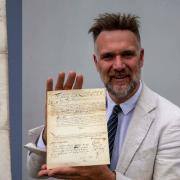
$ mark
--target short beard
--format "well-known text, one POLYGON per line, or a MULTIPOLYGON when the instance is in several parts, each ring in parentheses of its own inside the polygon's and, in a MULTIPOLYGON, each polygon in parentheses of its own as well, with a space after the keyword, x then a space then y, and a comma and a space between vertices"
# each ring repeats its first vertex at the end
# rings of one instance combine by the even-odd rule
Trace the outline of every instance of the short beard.
POLYGON ((108 92, 114 96, 118 98, 125 98, 132 94, 133 94, 133 93, 137 86, 140 80, 140 74, 142 73, 138 72, 139 73, 135 76, 133 78, 129 84, 128 83, 127 87, 113 88, 112 83, 110 81, 105 84, 105 86, 108 92))

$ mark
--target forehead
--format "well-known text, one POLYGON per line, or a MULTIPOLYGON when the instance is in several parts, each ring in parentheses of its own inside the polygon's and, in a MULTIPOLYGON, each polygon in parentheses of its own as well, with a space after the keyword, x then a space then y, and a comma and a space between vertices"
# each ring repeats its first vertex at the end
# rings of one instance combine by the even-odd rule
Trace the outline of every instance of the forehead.
POLYGON ((95 47, 98 52, 100 52, 110 50, 114 50, 131 49, 137 49, 138 47, 138 42, 137 38, 134 33, 128 30, 116 30, 112 31, 102 31, 97 38, 95 42, 95 47))

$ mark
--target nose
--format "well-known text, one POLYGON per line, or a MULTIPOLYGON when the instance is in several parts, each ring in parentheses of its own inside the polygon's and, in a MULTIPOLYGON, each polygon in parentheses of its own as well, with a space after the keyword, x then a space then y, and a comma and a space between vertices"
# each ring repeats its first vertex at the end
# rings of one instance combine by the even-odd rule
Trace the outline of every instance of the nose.
POLYGON ((125 68, 125 65, 123 61, 119 55, 118 55, 114 58, 113 65, 114 70, 118 70, 119 71, 125 68))

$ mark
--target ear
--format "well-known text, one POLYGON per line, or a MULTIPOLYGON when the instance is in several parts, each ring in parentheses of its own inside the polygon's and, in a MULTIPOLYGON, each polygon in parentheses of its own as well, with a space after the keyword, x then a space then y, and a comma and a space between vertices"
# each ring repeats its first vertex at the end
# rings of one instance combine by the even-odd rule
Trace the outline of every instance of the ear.
POLYGON ((96 66, 96 70, 99 71, 98 64, 97 56, 94 54, 93 53, 93 58, 95 66, 96 66))
POLYGON ((145 49, 141 48, 140 53, 140 67, 143 67, 144 63, 144 50, 145 49))

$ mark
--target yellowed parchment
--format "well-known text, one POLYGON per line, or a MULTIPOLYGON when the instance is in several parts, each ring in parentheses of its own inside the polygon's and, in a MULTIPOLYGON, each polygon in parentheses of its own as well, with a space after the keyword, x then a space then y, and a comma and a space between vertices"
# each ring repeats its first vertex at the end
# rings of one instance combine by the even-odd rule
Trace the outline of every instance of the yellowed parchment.
POLYGON ((106 118, 105 95, 105 89, 82 89, 80 90, 74 90, 52 91, 48 92, 47 103, 47 111, 48 115, 47 118, 48 124, 47 131, 48 129, 47 144, 47 165, 49 169, 54 168, 60 166, 83 166, 92 165, 109 164, 109 149, 108 145, 107 124, 106 118))
POLYGON ((9 102, 8 91, 8 62, 7 43, 7 32, 6 19, 6 15, 5 0, 0 0, 0 141, 1 139, 0 146, 0 179, 12 180, 11 179, 11 172, 10 153, 9 133, 9 105, 8 100, 9 102))

